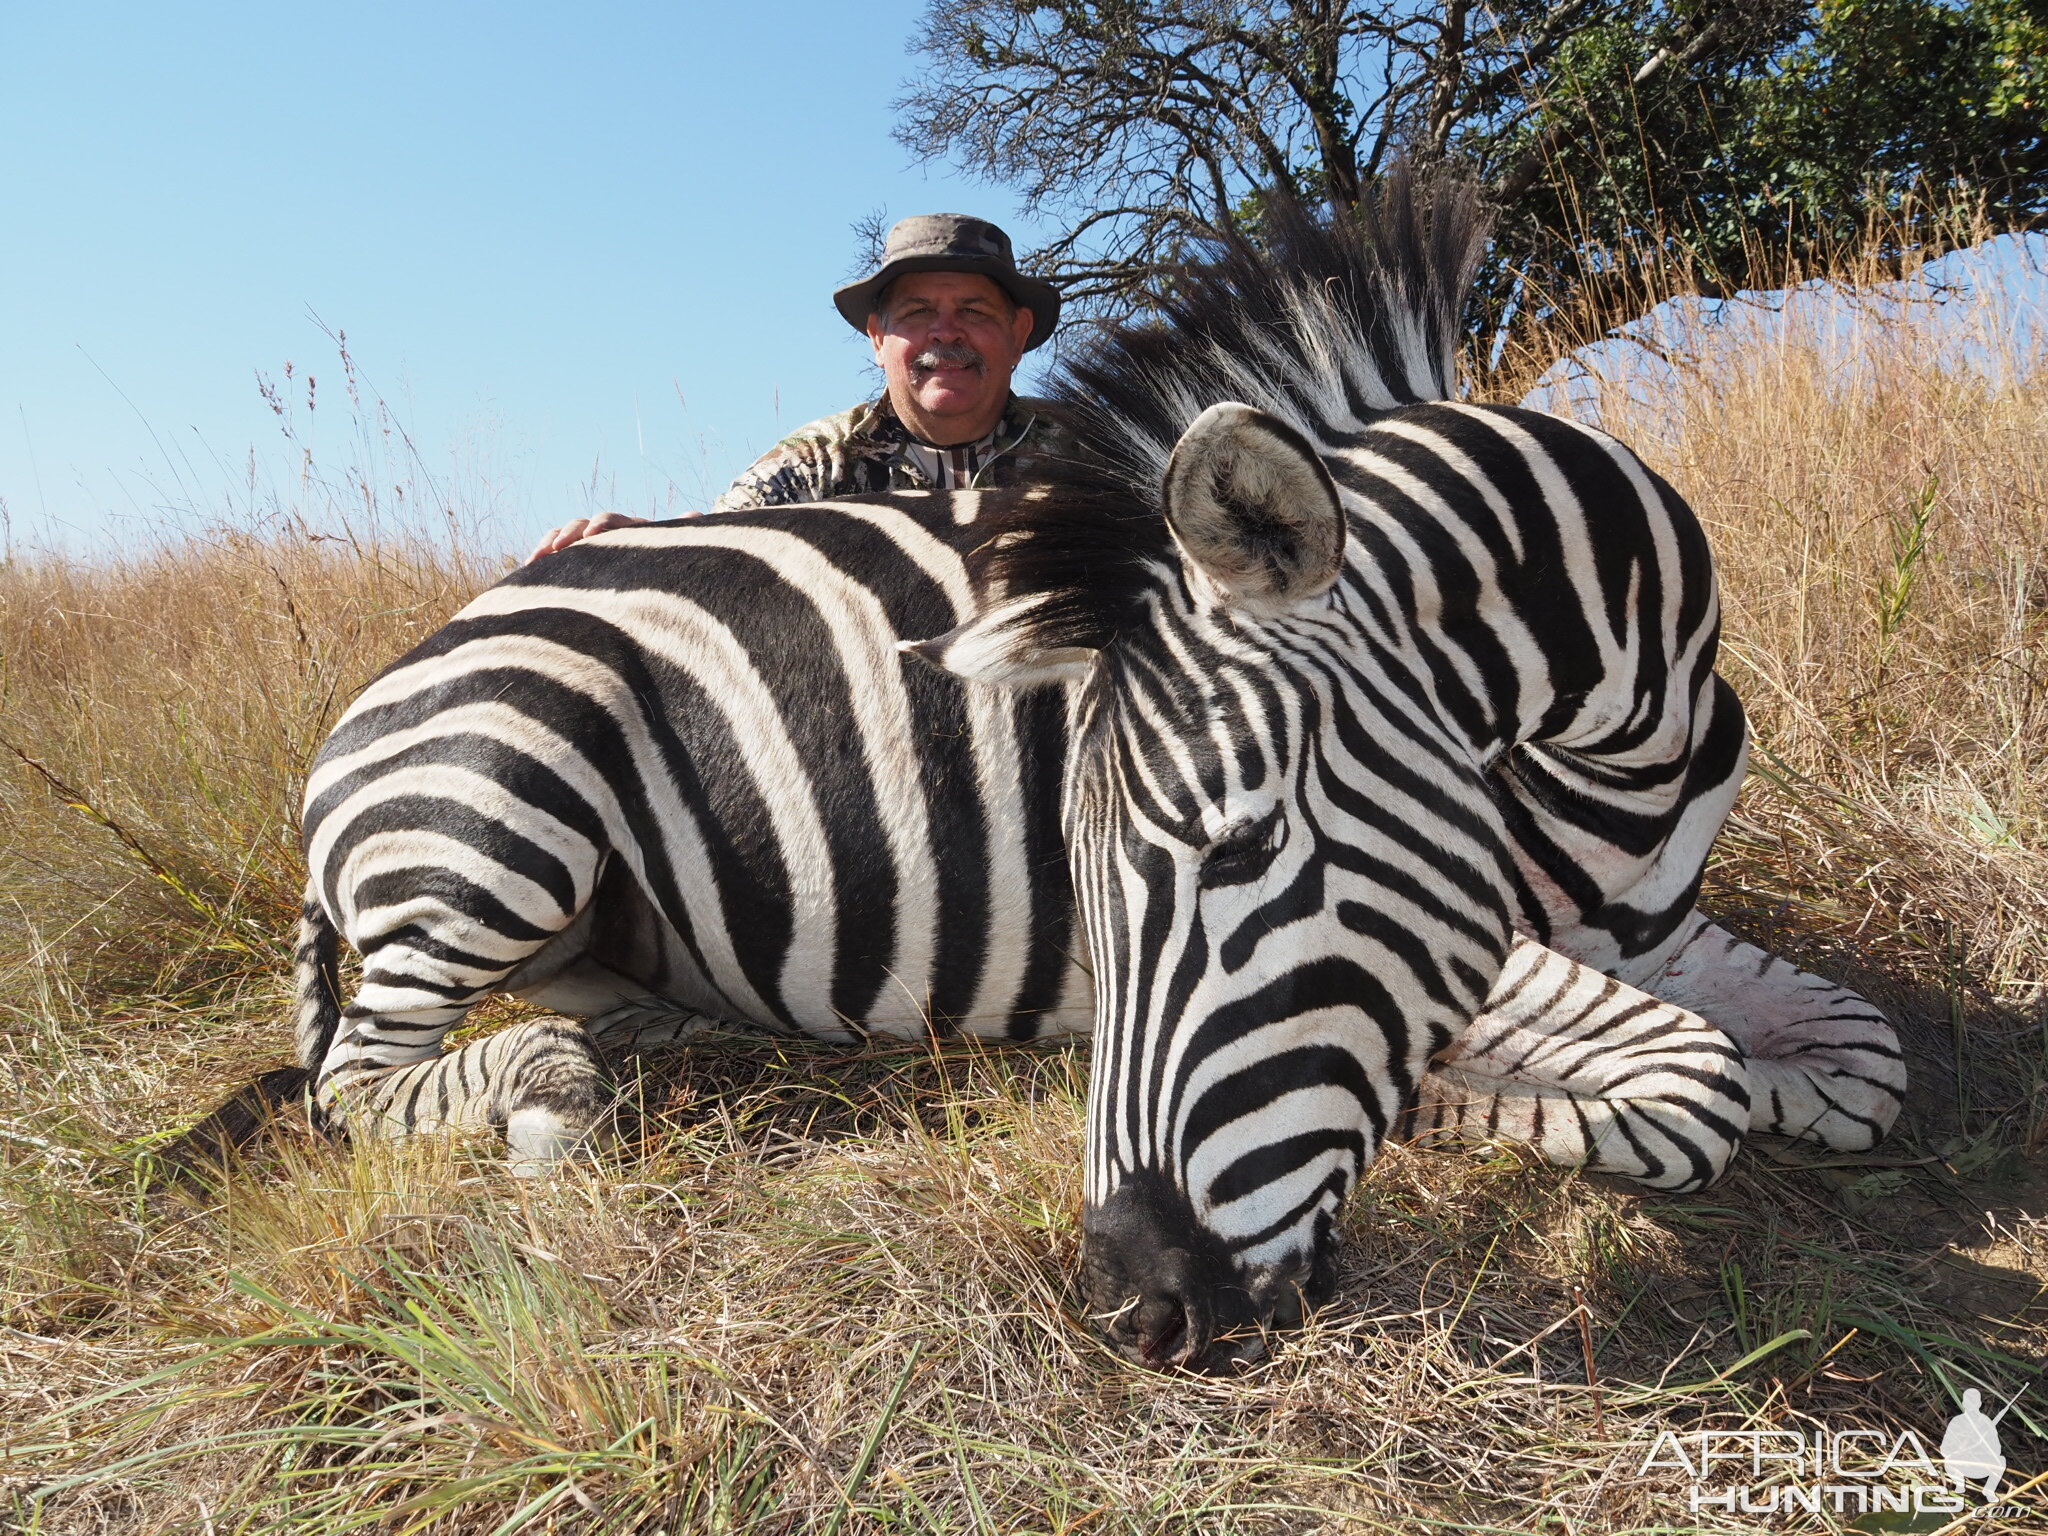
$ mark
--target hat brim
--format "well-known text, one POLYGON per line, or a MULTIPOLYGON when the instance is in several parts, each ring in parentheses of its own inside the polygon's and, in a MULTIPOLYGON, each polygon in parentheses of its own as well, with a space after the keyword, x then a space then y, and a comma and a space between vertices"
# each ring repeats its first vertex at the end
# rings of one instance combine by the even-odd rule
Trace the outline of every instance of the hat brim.
POLYGON ((930 271, 959 272, 987 276, 1032 314, 1035 320, 1023 350, 1031 351, 1050 338, 1058 322, 1062 302, 1060 294, 1051 284, 1016 271, 997 260, 937 255, 907 257, 888 263, 867 279, 835 290, 834 305, 850 326, 864 333, 880 293, 896 278, 907 273, 930 271))

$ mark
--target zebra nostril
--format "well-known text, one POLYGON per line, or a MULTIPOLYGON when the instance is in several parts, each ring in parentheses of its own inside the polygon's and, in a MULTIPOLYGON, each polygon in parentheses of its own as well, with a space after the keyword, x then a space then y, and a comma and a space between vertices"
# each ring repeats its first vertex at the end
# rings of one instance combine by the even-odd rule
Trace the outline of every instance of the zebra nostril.
POLYGON ((1146 1360, 1154 1364, 1166 1364, 1186 1334, 1186 1313, 1180 1303, 1172 1298, 1155 1298, 1142 1304, 1138 1310, 1136 1328, 1140 1350, 1146 1360))
POLYGON ((1302 1294, 1299 1288, 1291 1283, 1281 1287, 1273 1300, 1270 1311, 1269 1325, 1275 1329, 1288 1330, 1300 1328, 1305 1320, 1305 1311, 1302 1294))
POLYGON ((1212 1299, 1203 1287, 1193 1282, 1192 1261, 1187 1255, 1169 1255, 1164 1285, 1141 1300, 1135 1315, 1136 1340, 1143 1359, 1152 1365, 1185 1365, 1199 1360, 1207 1351, 1216 1334, 1212 1299))

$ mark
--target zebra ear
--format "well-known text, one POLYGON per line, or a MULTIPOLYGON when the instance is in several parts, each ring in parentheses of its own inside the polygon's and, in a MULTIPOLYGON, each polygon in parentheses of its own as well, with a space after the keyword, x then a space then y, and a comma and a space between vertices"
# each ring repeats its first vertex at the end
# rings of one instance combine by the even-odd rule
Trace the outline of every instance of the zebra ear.
POLYGON ((1311 444, 1297 431, 1275 417, 1239 402, 1209 406, 1186 430, 1174 448, 1164 475, 1163 498, 1167 520, 1190 571, 1198 571, 1226 604, 1256 612, 1273 612, 1321 595, 1336 581, 1342 562, 1346 520, 1333 480, 1311 444))
POLYGON ((967 680, 1014 688, 1064 683, 1085 678, 1100 654, 1094 647, 1056 643, 1046 609, 1054 604, 1053 594, 1033 593, 1026 596, 995 602, 952 630, 931 639, 899 642, 899 649, 967 680))

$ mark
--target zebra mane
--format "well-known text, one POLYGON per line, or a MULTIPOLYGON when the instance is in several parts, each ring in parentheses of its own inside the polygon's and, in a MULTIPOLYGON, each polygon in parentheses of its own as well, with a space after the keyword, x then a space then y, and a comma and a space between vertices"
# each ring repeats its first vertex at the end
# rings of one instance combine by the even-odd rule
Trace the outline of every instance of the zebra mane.
POLYGON ((1021 604, 1012 622, 1029 632, 1035 647, 1045 650, 1104 650, 1127 624, 1134 622, 1172 557, 1172 540, 1155 497, 1136 498, 1122 485, 1090 475, 1023 492, 990 519, 990 533, 967 557, 968 576, 985 612, 1005 604, 1021 604))
POLYGON ((1487 239, 1488 221, 1471 178, 1451 172, 1420 173, 1401 165, 1388 174, 1355 214, 1330 220, 1296 202, 1274 200, 1262 209, 1256 241, 1235 234, 1174 277, 1169 296, 1146 321, 1112 326, 1081 345, 1056 371, 1048 392, 1070 412, 1112 478, 1152 499, 1175 441, 1207 406, 1234 400, 1268 411, 1319 444, 1338 445, 1379 415, 1405 404, 1453 397, 1461 310, 1487 239))
POLYGON ((1275 201, 1262 212, 1258 244, 1234 237, 1176 276, 1171 296, 1151 319, 1105 329, 1061 363, 1047 390, 1083 442, 1089 461, 1059 483, 1024 495, 991 519, 990 536, 969 556, 969 574, 986 614, 1005 611, 997 626, 1042 652, 1100 651, 1132 622, 1175 561, 1159 498, 1167 461, 1184 432, 1208 406, 1235 400, 1267 412, 1300 431, 1312 446, 1335 447, 1390 409, 1453 395, 1462 304, 1487 238, 1487 222, 1471 179, 1446 172, 1424 177, 1402 167, 1391 173, 1355 215, 1333 222, 1296 203, 1275 201))

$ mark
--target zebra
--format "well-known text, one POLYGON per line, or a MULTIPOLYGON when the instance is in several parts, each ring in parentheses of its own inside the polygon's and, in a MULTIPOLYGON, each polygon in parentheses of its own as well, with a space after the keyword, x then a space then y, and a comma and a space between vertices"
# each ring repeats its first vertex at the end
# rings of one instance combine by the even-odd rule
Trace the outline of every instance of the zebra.
POLYGON ((1746 723, 1715 663, 1718 607, 1707 541, 1685 503, 1617 441, 1558 417, 1455 399, 1457 316, 1486 234, 1474 195, 1459 182, 1395 176, 1355 222, 1269 209, 1259 245, 1231 244, 1185 274, 1159 321, 1111 329, 1066 364, 1056 390, 1102 453, 1089 478, 1008 492, 905 492, 615 531, 519 568, 369 684, 313 762, 302 816, 309 877, 296 970, 296 1052, 315 1119, 338 1136, 496 1127, 521 1171, 540 1171, 602 1134, 615 1062, 722 1024, 834 1039, 955 1033, 1014 1041, 1093 1030, 1083 1186, 1082 1292, 1110 1344, 1136 1360, 1206 1366, 1239 1357, 1331 1295, 1339 1208, 1386 1139, 1523 1140, 1547 1159, 1682 1192, 1718 1178, 1750 1129, 1868 1148, 1898 1115, 1906 1078, 1894 1031, 1868 1001, 1737 940, 1694 908, 1706 854, 1745 772, 1746 723), (554 1011, 451 1050, 442 1039, 480 998, 503 991, 554 1011), (352 996, 338 968, 343 940, 362 957, 352 996))

